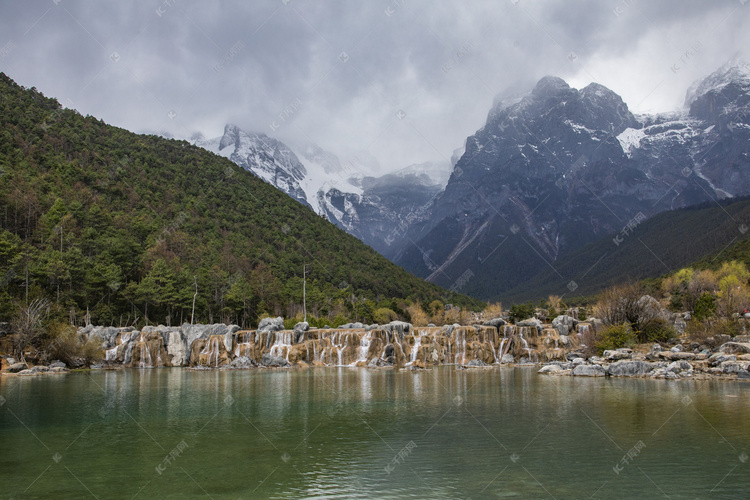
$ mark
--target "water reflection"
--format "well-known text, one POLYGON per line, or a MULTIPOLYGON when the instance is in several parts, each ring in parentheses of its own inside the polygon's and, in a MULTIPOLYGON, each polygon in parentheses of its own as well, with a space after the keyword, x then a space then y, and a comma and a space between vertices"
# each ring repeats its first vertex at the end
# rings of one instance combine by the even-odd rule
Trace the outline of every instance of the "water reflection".
POLYGON ((98 497, 210 496, 214 498, 439 498, 512 496, 571 498, 631 498, 635 495, 677 498, 743 498, 746 491, 750 448, 748 383, 735 382, 632 379, 587 379, 536 375, 535 370, 512 367, 472 370, 443 367, 418 372, 340 367, 282 371, 196 371, 176 369, 127 370, 73 374, 67 376, 0 379, 0 439, 9 452, 0 457, 0 480, 10 496, 81 496, 86 493, 71 471, 98 497), (188 447, 159 474, 154 469, 182 441, 188 447), (60 461, 50 458, 60 452, 60 461))

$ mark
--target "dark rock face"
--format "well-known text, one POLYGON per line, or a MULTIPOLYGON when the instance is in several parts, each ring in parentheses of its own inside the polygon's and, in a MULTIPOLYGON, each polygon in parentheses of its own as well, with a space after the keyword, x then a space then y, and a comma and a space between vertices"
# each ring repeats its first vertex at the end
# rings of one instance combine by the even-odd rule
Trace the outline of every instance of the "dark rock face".
POLYGON ((654 368, 652 364, 644 361, 634 361, 624 360, 611 364, 608 369, 608 373, 612 376, 631 377, 641 376, 650 372, 654 368))
POLYGON ((529 94, 519 99, 495 104, 484 127, 467 139, 465 152, 457 163, 446 189, 433 202, 428 220, 412 224, 407 236, 415 242, 396 257, 394 261, 415 274, 448 288, 460 283, 459 291, 483 298, 495 298, 543 270, 560 257, 605 235, 620 233, 631 221, 639 222, 662 211, 750 192, 750 94, 750 66, 740 64, 739 69, 721 69, 688 94, 690 113, 635 117, 617 94, 596 83, 577 91, 556 77, 544 77, 529 94), (459 279, 470 269, 472 279, 459 279))
POLYGON ((392 258, 405 246, 404 237, 409 226, 413 224, 427 219, 429 205, 434 198, 444 187, 429 176, 412 173, 397 173, 378 177, 365 177, 360 181, 363 190, 361 194, 345 192, 335 188, 318 192, 318 204, 322 215, 332 222, 364 242, 386 257, 392 258))
POLYGON ((291 365, 285 358, 278 356, 273 356, 269 354, 263 354, 261 361, 261 366, 272 367, 287 367, 291 365))

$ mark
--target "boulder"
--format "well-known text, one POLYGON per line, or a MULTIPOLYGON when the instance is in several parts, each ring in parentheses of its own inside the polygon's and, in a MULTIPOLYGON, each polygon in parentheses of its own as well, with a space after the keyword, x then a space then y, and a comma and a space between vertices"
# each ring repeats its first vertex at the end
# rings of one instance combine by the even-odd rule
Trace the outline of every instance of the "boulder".
POLYGON ((550 373, 563 371, 563 369, 560 365, 556 364, 549 364, 551 365, 546 365, 541 368, 538 372, 538 373, 543 374, 548 374, 550 373))
POLYGON ((258 365, 254 360, 248 357, 244 356, 239 356, 231 361, 228 365, 221 368, 238 369, 248 369, 257 367, 258 365))
POLYGON ((678 344, 670 349, 671 352, 683 352, 683 346, 680 344, 678 344))
POLYGON ((694 360, 696 356, 694 353, 665 351, 659 353, 659 357, 670 361, 683 360, 694 360))
POLYGON ((609 375, 619 377, 634 377, 646 375, 654 369, 654 364, 643 361, 623 360, 610 364, 607 371, 608 371, 609 375))
POLYGON ((747 369, 747 363, 743 363, 734 361, 726 361, 720 364, 722 372, 726 374, 739 373, 739 372, 747 369))
POLYGON ((103 326, 93 327, 89 326, 78 330, 81 333, 86 334, 88 339, 94 339, 100 341, 103 349, 109 349, 115 346, 117 338, 120 332, 120 329, 113 327, 101 327, 103 326))
POLYGON ((358 322, 352 322, 354 323, 349 323, 341 325, 337 328, 342 329, 364 329, 365 327, 364 323, 358 322))
POLYGON ((645 323, 658 318, 667 321, 671 319, 672 315, 666 310, 662 308, 660 302, 650 295, 643 295, 637 302, 637 304, 640 309, 640 315, 641 321, 645 323))
POLYGON ((23 363, 18 362, 20 363, 15 363, 9 366, 6 371, 8 373, 18 373, 26 369, 28 367, 23 363))
POLYGON ((30 370, 35 373, 44 373, 49 371, 51 369, 47 366, 42 365, 33 366, 30 370))
POLYGON ((295 344, 303 342, 305 338, 305 334, 309 329, 309 323, 305 322, 298 322, 293 328, 294 335, 293 342, 295 344))
POLYGON ((577 352, 570 352, 566 354, 566 358, 568 361, 572 361, 575 359, 585 359, 585 355, 583 353, 577 352))
POLYGON ((465 364, 465 366, 472 367, 484 367, 489 366, 489 365, 481 360, 477 359, 474 359, 465 364))
POLYGON ((674 361, 667 366, 666 371, 678 374, 684 372, 689 372, 693 371, 692 365, 686 361, 682 360, 677 360, 679 361, 674 361))
POLYGON ((61 361, 57 360, 53 360, 49 365, 50 370, 51 369, 58 368, 66 368, 66 364, 61 361))
POLYGON ((715 367, 726 361, 736 361, 738 356, 731 354, 715 353, 708 358, 709 365, 715 367))
POLYGON ((500 318, 493 318, 483 323, 483 326, 490 326, 495 327, 497 328, 501 326, 505 326, 507 323, 504 319, 500 318))
POLYGON ((543 323, 538 319, 534 318, 530 318, 516 323, 516 327, 531 327, 537 329, 537 336, 542 334, 543 328, 543 323))
POLYGON ((54 366, 56 367, 50 368, 49 372, 52 373, 62 373, 69 372, 68 368, 66 367, 54 366))
POLYGON ((35 375, 39 373, 30 369, 24 369, 16 373, 19 375, 27 376, 30 375, 35 375))
POLYGON ((573 369, 572 375, 577 376, 582 376, 595 377, 606 376, 606 371, 602 366, 596 365, 588 365, 580 364, 573 369))
POLYGON ((653 344, 651 348, 651 352, 653 353, 657 353, 662 351, 663 349, 661 345, 659 344, 653 344))
POLYGON ((568 315, 560 315, 553 319, 552 322, 553 327, 557 330, 559 335, 568 335, 573 332, 578 323, 578 320, 568 315))
POLYGON ((261 320, 256 331, 261 332, 274 332, 279 331, 284 329, 284 321, 282 317, 271 318, 269 317, 261 320))
POLYGON ((273 356, 267 353, 262 355, 261 364, 262 366, 271 367, 287 367, 291 365, 285 358, 278 356, 273 356))
POLYGON ((502 356, 502 357, 500 361, 501 363, 508 364, 514 363, 515 359, 512 354, 508 353, 507 353, 502 356))
POLYGON ((719 349, 722 353, 729 354, 745 354, 750 353, 750 343, 732 342, 725 342, 719 349))
MULTIPOLYGON (((403 342, 405 335, 409 335, 413 326, 409 323, 398 321, 393 321, 385 325, 381 328, 392 333, 393 336, 398 335, 399 341, 403 342)), ((454 327, 460 325, 453 325, 454 327)))
POLYGON ((392 364, 387 362, 384 360, 376 357, 371 359, 367 366, 370 367, 388 367, 392 366, 392 364))
POLYGON ((620 349, 615 350, 605 350, 603 354, 604 358, 611 361, 615 361, 629 359, 631 356, 631 352, 627 352, 630 350, 620 349))
POLYGON ((750 371, 745 370, 741 370, 736 374, 738 375, 738 379, 746 379, 744 380, 750 379, 750 371))

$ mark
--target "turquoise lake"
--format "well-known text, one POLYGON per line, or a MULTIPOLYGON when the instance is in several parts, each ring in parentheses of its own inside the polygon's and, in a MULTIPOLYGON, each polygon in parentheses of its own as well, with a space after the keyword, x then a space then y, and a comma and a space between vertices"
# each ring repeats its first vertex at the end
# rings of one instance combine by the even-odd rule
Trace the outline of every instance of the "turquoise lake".
POLYGON ((443 366, 419 372, 354 368, 316 368, 295 370, 195 371, 180 369, 132 369, 31 377, 0 377, 0 497, 5 498, 468 498, 673 498, 750 498, 750 382, 555 377, 538 375, 535 368, 511 367, 469 370, 443 366))

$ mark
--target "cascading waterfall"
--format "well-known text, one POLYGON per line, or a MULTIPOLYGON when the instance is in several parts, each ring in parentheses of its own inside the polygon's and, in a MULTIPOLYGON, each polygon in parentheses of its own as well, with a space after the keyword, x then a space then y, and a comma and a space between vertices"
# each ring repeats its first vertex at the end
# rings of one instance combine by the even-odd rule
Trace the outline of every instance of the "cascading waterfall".
POLYGON ((214 361, 214 367, 218 367, 220 355, 219 337, 215 336, 211 336, 208 340, 203 349, 200 353, 200 359, 204 359, 205 356, 206 366, 210 367, 212 363, 212 358, 214 361))
POLYGON ((421 341, 422 335, 420 331, 414 338, 414 344, 412 347, 410 355, 410 361, 405 365, 409 366, 413 364, 417 359, 418 351, 421 346, 421 341))
POLYGON ((455 330, 456 334, 456 353, 454 362, 457 364, 462 364, 465 362, 466 340, 466 333, 463 328, 458 328, 455 330))
POLYGON ((146 339, 143 333, 141 333, 138 341, 140 344, 140 358, 139 367, 142 368, 152 367, 153 365, 150 352, 146 343, 146 339))
MULTIPOLYGON (((200 349, 194 344, 188 346, 189 358, 173 356, 172 345, 177 340, 185 341, 186 334, 166 338, 159 332, 120 332, 115 344, 105 351, 107 360, 144 368, 159 366, 185 366, 191 363, 206 367, 218 367, 240 356, 248 356, 259 364, 264 354, 285 359, 291 364, 312 364, 332 366, 360 366, 366 364, 371 356, 386 361, 386 352, 392 351, 393 355, 388 360, 398 366, 412 366, 419 361, 428 365, 444 363, 462 365, 472 358, 488 364, 501 364, 505 360, 512 361, 507 354, 511 353, 514 360, 564 359, 566 350, 576 347, 576 343, 570 344, 565 337, 560 337, 552 325, 547 325, 540 331, 535 327, 518 327, 514 325, 503 325, 501 337, 499 329, 456 326, 449 328, 419 328, 402 339, 386 328, 376 329, 312 330, 307 339, 298 344, 293 344, 295 336, 292 331, 265 332, 238 331, 230 341, 236 347, 223 350, 230 340, 226 334, 203 334, 192 342, 200 342, 200 349), (179 363, 172 364, 174 359, 180 359, 179 363)), ((590 331, 591 324, 579 324, 580 335, 590 331)))
POLYGON ((371 345, 372 332, 368 331, 363 336, 360 341, 360 345, 357 349, 357 357, 356 361, 351 364, 355 365, 360 362, 366 362, 369 351, 370 343, 371 345))
POLYGON ((504 337, 501 341, 498 351, 498 354, 495 358, 500 360, 498 361, 502 361, 502 358, 504 354, 504 347, 507 342, 508 342, 508 338, 504 337))
POLYGON ((292 345, 292 332, 287 332, 281 331, 275 333, 275 341, 270 350, 270 355, 276 357, 284 357, 288 362, 289 358, 289 352, 292 345))
MULTIPOLYGON (((338 349, 337 354, 338 358, 338 362, 337 366, 343 366, 343 355, 344 351, 348 345, 349 335, 345 335, 344 338, 344 342, 345 342, 343 346, 341 346, 339 342, 338 346, 338 349)), ((341 337, 340 333, 338 337, 339 341, 340 341, 341 337)))

